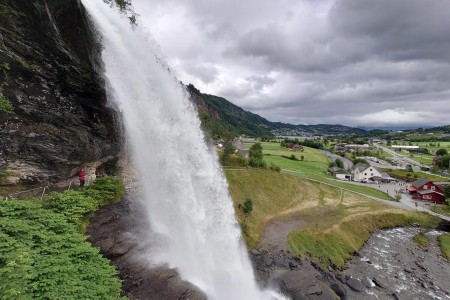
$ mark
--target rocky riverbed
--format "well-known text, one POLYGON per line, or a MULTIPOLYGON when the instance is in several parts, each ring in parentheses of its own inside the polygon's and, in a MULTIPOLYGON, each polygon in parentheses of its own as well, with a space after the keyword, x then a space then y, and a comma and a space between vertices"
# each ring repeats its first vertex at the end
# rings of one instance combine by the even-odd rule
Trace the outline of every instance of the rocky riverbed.
POLYGON ((342 281, 348 283, 352 280, 347 299, 450 299, 450 263, 441 256, 436 237, 443 232, 432 231, 425 234, 430 242, 429 248, 425 249, 421 248, 413 241, 413 237, 422 230, 417 227, 411 228, 398 228, 379 231, 372 236, 356 257, 349 262, 349 268, 343 272, 342 281))

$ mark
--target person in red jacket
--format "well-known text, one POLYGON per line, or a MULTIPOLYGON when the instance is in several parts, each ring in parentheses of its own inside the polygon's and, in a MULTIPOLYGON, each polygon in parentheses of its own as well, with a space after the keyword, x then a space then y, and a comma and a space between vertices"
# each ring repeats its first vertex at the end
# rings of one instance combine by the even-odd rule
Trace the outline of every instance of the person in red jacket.
POLYGON ((80 187, 84 187, 85 181, 85 174, 83 169, 81 169, 79 173, 79 175, 80 187))

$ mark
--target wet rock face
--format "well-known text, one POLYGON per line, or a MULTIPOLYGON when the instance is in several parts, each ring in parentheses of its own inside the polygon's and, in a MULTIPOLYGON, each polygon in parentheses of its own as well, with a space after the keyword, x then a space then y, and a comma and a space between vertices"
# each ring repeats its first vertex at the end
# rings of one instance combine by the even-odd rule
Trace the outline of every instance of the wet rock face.
POLYGON ((9 101, 14 109, 14 114, 0 113, 0 172, 7 172, 8 176, 3 184, 51 182, 60 180, 74 174, 81 164, 117 154, 119 150, 118 135, 112 110, 106 106, 106 99, 104 84, 95 71, 97 64, 95 58, 99 48, 84 13, 77 0, 27 1, 6 0, 1 2, 0 17, 0 96, 9 101))
POLYGON ((163 300, 181 299, 200 300, 206 300, 206 296, 195 286, 182 280, 175 270, 162 266, 152 266, 147 262, 148 258, 142 253, 146 253, 148 245, 139 236, 148 235, 148 224, 145 224, 145 218, 140 214, 143 210, 139 207, 139 203, 128 194, 121 203, 101 208, 91 220, 87 232, 93 245, 99 248, 101 253, 118 269, 119 276, 122 281, 122 287, 123 295, 131 299, 139 299, 144 300, 148 299, 163 300))
POLYGON ((329 300, 345 299, 347 294, 347 290, 343 284, 337 279, 333 273, 315 268, 311 262, 307 260, 302 261, 299 257, 285 250, 269 250, 260 249, 250 251, 250 257, 254 265, 256 278, 259 284, 263 287, 273 289, 277 289, 282 293, 292 299, 302 299, 329 300))

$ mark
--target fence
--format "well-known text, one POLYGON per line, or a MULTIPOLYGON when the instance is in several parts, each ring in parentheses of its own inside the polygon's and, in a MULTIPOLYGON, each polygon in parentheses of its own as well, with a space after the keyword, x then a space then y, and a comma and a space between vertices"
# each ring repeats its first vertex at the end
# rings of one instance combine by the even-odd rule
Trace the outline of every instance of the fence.
MULTIPOLYGON (((74 187, 76 182, 79 180, 75 178, 68 181, 58 183, 53 185, 49 185, 38 187, 31 189, 17 192, 9 194, 4 196, 6 200, 17 199, 41 199, 47 194, 54 192, 63 192, 69 190, 74 187)), ((96 178, 95 175, 86 176, 86 186, 96 178)))

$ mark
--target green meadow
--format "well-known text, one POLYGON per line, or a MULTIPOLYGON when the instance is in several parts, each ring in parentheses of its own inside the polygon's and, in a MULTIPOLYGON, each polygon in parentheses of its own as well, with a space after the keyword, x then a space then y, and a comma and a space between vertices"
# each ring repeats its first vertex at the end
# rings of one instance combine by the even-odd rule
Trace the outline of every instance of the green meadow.
MULTIPOLYGON (((262 142, 261 144, 263 148, 264 160, 269 163, 273 163, 281 167, 283 171, 295 176, 316 180, 325 183, 330 184, 336 187, 343 188, 356 192, 362 193, 366 195, 376 197, 387 200, 393 200, 390 196, 383 192, 372 188, 338 181, 326 174, 330 160, 327 156, 312 148, 304 147, 304 152, 298 151, 291 151, 287 148, 281 147, 278 143, 262 142), (294 154, 298 161, 289 159, 281 156, 290 156, 294 154), (305 160, 300 160, 302 155, 305 160)), ((250 148, 252 144, 246 143, 246 148, 250 148)))

